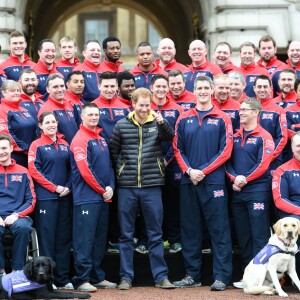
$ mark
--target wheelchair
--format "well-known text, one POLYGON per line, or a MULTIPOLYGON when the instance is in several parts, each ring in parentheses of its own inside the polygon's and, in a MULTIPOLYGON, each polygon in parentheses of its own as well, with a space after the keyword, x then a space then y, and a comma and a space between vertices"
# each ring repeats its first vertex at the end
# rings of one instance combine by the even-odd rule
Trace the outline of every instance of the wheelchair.
MULTIPOLYGON (((7 228, 2 238, 3 248, 4 255, 6 263, 6 269, 10 269, 10 268, 12 257, 13 236, 11 234, 7 228)), ((32 227, 32 230, 30 236, 29 242, 26 253, 26 262, 31 260, 39 256, 39 248, 37 234, 36 229, 32 227)))

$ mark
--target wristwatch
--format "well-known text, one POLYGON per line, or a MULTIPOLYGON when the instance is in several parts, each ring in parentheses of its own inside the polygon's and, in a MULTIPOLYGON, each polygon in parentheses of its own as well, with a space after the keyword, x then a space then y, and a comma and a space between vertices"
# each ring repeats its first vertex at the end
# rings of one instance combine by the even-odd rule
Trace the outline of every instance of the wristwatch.
POLYGON ((191 173, 192 168, 189 167, 186 172, 189 177, 190 175, 190 171, 191 173))

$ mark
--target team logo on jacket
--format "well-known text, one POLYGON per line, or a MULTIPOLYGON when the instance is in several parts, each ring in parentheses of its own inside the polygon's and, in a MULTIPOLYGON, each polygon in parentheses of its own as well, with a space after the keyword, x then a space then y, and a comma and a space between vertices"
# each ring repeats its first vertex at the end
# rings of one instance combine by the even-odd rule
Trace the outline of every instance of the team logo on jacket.
POLYGON ((101 140, 102 145, 106 147, 107 147, 107 142, 105 140, 101 140))
POLYGON ((175 173, 174 176, 174 180, 181 180, 182 174, 180 173, 175 173))
POLYGON ((249 79, 249 83, 254 82, 256 77, 257 76, 250 76, 249 79))
POLYGON ((23 112, 23 115, 26 117, 31 117, 31 115, 27 112, 23 112))
POLYGON ((273 113, 263 113, 262 115, 262 119, 268 119, 273 120, 273 113))
POLYGON ((235 119, 235 112, 226 112, 226 113, 231 119, 235 119))
POLYGON ((253 208, 255 210, 264 210, 264 203, 254 203, 253 208))
POLYGON ((299 177, 299 173, 293 173, 294 178, 295 177, 299 177))
POLYGON ((165 115, 164 113, 165 117, 171 117, 175 118, 175 112, 173 111, 165 111, 165 115))
POLYGON ((192 105, 188 103, 186 104, 181 104, 181 107, 185 110, 189 110, 191 106, 192 105))
POLYGON ((196 78, 200 76, 206 76, 206 72, 199 72, 196 74, 196 78))
POLYGON ((60 149, 63 151, 68 151, 68 147, 64 145, 60 145, 60 149))
POLYGON ((224 190, 217 190, 212 192, 214 193, 214 198, 223 197, 224 195, 224 190))
POLYGON ((254 144, 254 146, 257 142, 257 138, 248 138, 246 144, 254 144))
POLYGON ((68 113, 70 117, 74 117, 74 115, 72 111, 67 111, 67 113, 68 113))
POLYGON ((297 118, 298 120, 299 116, 298 114, 294 114, 293 113, 292 118, 297 118))
POLYGON ((22 176, 20 175, 11 175, 11 181, 14 182, 12 181, 17 182, 22 182, 22 176))
POLYGON ((219 120, 215 119, 208 118, 207 123, 207 124, 214 125, 218 125, 219 120))
POLYGON ((122 110, 114 110, 115 116, 125 116, 124 113, 124 111, 122 110))
POLYGON ((239 138, 235 138, 234 141, 234 143, 239 143, 239 138))

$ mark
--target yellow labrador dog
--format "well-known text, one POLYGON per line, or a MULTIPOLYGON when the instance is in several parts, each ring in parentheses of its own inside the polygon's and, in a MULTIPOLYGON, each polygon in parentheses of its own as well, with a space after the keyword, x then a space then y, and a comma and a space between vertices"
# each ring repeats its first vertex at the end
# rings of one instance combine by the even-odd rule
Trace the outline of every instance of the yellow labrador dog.
POLYGON ((300 282, 295 269, 295 254, 299 251, 296 243, 298 236, 300 233, 300 222, 297 218, 289 217, 285 218, 281 219, 273 226, 275 234, 271 236, 268 243, 246 267, 243 277, 243 284, 244 292, 248 294, 257 294, 272 295, 277 294, 282 297, 286 297, 289 295, 283 291, 279 282, 279 279, 287 272, 287 273, 300 291, 300 282))

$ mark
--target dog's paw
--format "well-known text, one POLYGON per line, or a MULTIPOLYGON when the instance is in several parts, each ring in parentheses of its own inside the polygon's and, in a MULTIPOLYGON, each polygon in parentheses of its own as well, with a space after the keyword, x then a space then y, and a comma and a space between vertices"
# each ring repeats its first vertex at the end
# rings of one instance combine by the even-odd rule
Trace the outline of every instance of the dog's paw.
POLYGON ((269 290, 271 291, 266 291, 261 294, 265 295, 275 295, 275 290, 269 290))
POLYGON ((288 297, 288 294, 283 291, 279 291, 281 292, 278 292, 278 295, 281 297, 288 297))

